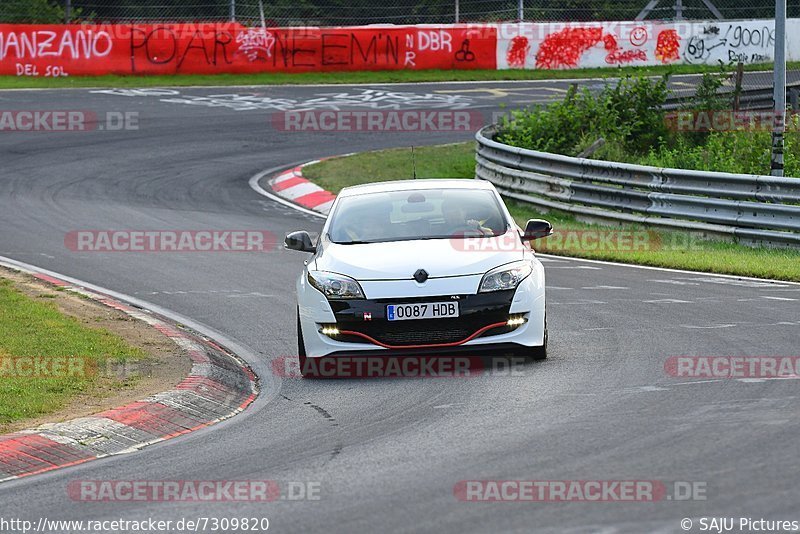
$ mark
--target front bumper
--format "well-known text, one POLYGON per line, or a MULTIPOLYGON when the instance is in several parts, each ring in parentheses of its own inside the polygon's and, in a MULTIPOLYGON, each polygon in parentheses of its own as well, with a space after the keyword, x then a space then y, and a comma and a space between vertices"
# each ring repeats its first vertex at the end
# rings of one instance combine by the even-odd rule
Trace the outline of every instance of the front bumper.
POLYGON ((475 350, 484 351, 543 345, 544 335, 544 285, 543 276, 529 276, 514 290, 476 294, 449 294, 418 297, 392 297, 336 301, 328 301, 308 284, 302 289, 318 294, 306 299, 312 306, 304 310, 301 302, 301 322, 307 355, 311 357, 372 352, 395 355, 424 352, 428 353, 475 350), (386 317, 387 304, 423 303, 424 302, 459 302, 459 318, 453 318, 388 321, 386 317), (338 334, 330 335, 322 334, 322 325, 337 327, 338 334), (525 318, 522 324, 508 326, 510 317, 525 318))
POLYGON ((508 326, 509 312, 513 300, 514 290, 472 295, 449 295, 437 297, 335 301, 330 303, 335 319, 335 323, 340 333, 329 338, 345 343, 369 343, 386 349, 424 348, 461 345, 473 339, 507 333, 514 330, 517 326, 508 326), (455 302, 459 308, 459 317, 452 318, 388 321, 386 315, 387 305, 425 303, 436 301, 455 302))

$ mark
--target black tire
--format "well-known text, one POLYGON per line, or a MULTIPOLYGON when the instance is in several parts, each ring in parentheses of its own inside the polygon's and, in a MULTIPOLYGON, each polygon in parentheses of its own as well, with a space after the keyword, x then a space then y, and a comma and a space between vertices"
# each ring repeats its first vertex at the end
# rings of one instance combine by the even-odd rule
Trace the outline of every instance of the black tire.
POLYGON ((542 346, 524 347, 516 351, 515 352, 515 356, 522 357, 529 361, 539 361, 547 358, 548 335, 547 318, 545 312, 544 327, 544 338, 542 346))
POLYGON ((306 351, 303 338, 302 329, 299 316, 299 308, 296 313, 297 321, 297 341, 298 353, 300 369, 300 373, 305 377, 311 376, 308 374, 306 374, 307 368, 307 358, 306 351))

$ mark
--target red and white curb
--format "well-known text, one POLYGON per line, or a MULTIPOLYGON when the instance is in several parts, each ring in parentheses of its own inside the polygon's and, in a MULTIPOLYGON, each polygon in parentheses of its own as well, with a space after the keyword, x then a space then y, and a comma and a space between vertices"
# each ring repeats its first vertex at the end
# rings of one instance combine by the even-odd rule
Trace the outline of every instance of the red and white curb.
POLYGON ((327 215, 335 199, 335 195, 304 178, 302 174, 302 167, 316 163, 320 160, 315 160, 282 172, 267 182, 273 193, 302 207, 327 215))
POLYGON ((253 402, 258 394, 257 378, 244 362, 216 343, 184 329, 151 312, 136 308, 101 293, 88 290, 52 276, 0 261, 0 265, 32 275, 41 280, 87 297, 147 323, 167 336, 188 353, 192 363, 191 373, 172 390, 159 393, 128 405, 70 421, 43 425, 37 428, 0 436, 0 482, 7 481, 74 465, 116 454, 123 454, 212 425, 238 414, 253 402))

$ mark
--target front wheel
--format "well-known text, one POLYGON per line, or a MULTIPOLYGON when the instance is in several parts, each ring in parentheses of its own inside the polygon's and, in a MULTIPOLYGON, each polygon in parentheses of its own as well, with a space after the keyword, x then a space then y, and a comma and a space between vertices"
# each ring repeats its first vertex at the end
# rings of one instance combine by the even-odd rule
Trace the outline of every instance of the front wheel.
POLYGON ((534 361, 543 360, 547 358, 548 333, 547 320, 546 314, 545 313, 544 324, 543 346, 523 347, 516 351, 515 350, 515 355, 521 356, 527 360, 534 361))
POLYGON ((298 353, 300 369, 300 373, 304 376, 309 376, 306 374, 307 366, 307 357, 303 337, 302 329, 300 321, 299 312, 299 307, 297 313, 297 341, 298 353))

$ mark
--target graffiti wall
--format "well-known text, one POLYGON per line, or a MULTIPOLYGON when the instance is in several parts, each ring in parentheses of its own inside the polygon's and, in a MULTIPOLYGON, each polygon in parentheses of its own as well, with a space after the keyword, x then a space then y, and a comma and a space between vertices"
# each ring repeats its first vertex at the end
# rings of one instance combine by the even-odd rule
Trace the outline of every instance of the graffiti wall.
MULTIPOLYGON (((497 61, 498 68, 559 69, 639 65, 654 65, 678 63, 699 64, 711 64, 735 62, 754 63, 771 61, 774 47, 774 22, 770 20, 728 21, 669 23, 635 22, 617 22, 574 24, 547 23, 543 24, 507 24, 498 26, 497 61)), ((787 54, 790 61, 800 61, 800 19, 790 19, 787 24, 787 54)))
MULTIPOLYGON (((55 77, 77 75, 126 74, 189 74, 426 69, 560 69, 630 65, 735 62, 755 63, 770 61, 775 38, 772 20, 672 23, 614 22, 577 24, 549 23, 519 23, 481 25, 383 26, 324 28, 253 28, 234 24, 71 25, 0 25, 0 75, 55 77)), ((800 19, 788 20, 788 59, 800 61, 800 19)))
POLYGON ((250 28, 235 24, 175 24, 169 25, 51 26, 29 25, 0 25, 0 75, 51 76, 114 74, 152 74, 280 72, 417 69, 496 69, 496 31, 495 27, 439 26, 377 26, 345 28, 250 28))

